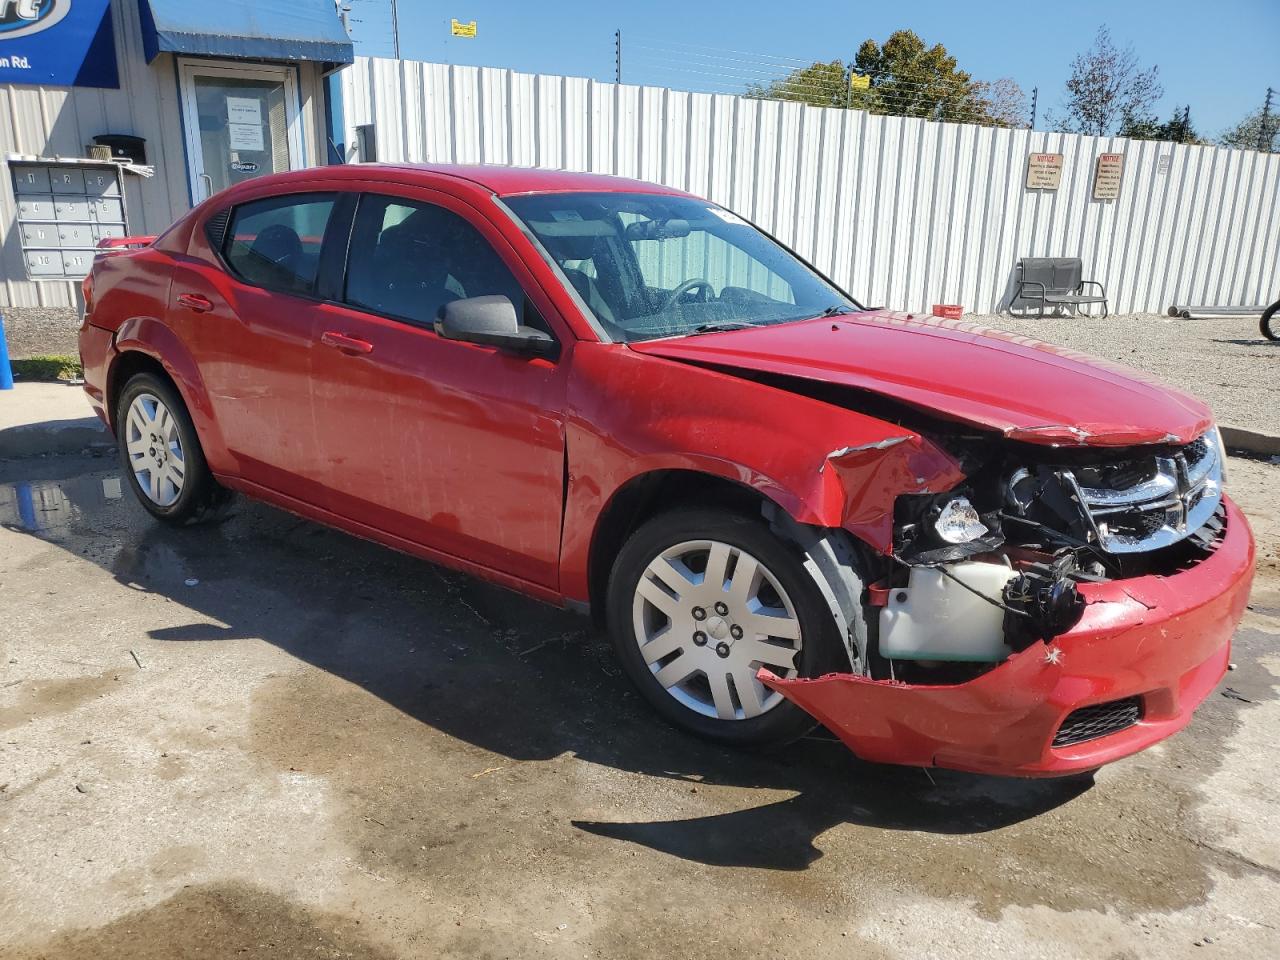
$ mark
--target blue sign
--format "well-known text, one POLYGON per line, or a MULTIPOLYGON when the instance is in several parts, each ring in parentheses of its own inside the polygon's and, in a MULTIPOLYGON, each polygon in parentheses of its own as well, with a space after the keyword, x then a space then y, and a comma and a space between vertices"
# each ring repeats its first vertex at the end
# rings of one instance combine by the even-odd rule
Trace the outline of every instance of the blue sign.
POLYGON ((0 0, 0 83, 59 86, 119 87, 110 0, 0 0))

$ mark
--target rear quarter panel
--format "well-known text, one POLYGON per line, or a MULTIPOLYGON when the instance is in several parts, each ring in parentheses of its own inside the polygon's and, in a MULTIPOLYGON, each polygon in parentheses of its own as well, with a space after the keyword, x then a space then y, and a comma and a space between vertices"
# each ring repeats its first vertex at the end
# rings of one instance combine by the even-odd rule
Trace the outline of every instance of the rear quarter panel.
POLYGON ((133 351, 158 360, 175 384, 195 423, 207 460, 215 473, 225 472, 230 465, 196 359, 190 347, 188 337, 171 325, 168 309, 176 260, 183 257, 151 246, 142 250, 103 257, 95 263, 93 274, 93 309, 88 323, 113 334, 113 346, 101 388, 107 400, 108 414, 114 422, 115 411, 109 405, 120 386, 121 358, 133 351))

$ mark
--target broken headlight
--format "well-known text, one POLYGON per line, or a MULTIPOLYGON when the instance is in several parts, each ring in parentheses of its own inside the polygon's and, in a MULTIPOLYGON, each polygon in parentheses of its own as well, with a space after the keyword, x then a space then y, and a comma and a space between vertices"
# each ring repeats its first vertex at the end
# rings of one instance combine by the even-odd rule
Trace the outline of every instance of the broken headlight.
POLYGON ((985 512, 975 506, 968 487, 942 494, 930 495, 905 495, 898 498, 895 508, 895 555, 907 563, 925 565, 955 561, 990 551, 1003 543, 998 512, 994 510, 985 512))
POLYGON ((951 544, 964 544, 978 539, 989 533, 989 529, 981 520, 977 511, 966 496, 957 496, 948 500, 938 509, 936 518, 932 521, 934 531, 941 540, 951 544))

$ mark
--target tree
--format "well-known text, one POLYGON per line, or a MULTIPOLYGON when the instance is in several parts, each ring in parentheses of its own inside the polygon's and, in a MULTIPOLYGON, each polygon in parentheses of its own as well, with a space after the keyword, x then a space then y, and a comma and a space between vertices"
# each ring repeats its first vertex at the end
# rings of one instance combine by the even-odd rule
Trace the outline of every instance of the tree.
POLYGON ((1252 112, 1234 126, 1225 131, 1219 136, 1218 141, 1221 145, 1241 149, 1262 150, 1269 153, 1278 151, 1277 135, 1280 131, 1280 115, 1272 111, 1267 114, 1265 125, 1263 111, 1259 109, 1252 112))
POLYGON ((940 43, 927 48, 922 39, 911 30, 894 31, 882 46, 868 38, 857 50, 852 66, 853 71, 870 79, 867 88, 851 90, 850 106, 879 113, 939 120, 968 120, 978 107, 970 74, 958 68, 957 60, 940 43))
POLYGON ((1176 109, 1168 121, 1161 123, 1153 116, 1141 118, 1130 118, 1123 123, 1119 132, 1120 136, 1138 140, 1154 140, 1188 144, 1201 144, 1205 142, 1195 130, 1190 121, 1190 106, 1183 109, 1176 109))
POLYGON ((764 84, 754 83, 748 85, 746 93, 748 97, 799 101, 810 105, 844 107, 848 99, 848 75, 845 65, 838 60, 827 63, 816 62, 809 66, 795 70, 781 79, 764 84))
POLYGON ((972 84, 972 91, 976 102, 994 125, 1005 127, 1025 127, 1029 125, 1029 109, 1026 95, 1020 86, 1012 78, 1004 77, 991 82, 977 81, 972 84))
POLYGON ((817 106, 847 107, 876 113, 962 122, 976 122, 1007 126, 1025 126, 1027 113, 1025 94, 1011 78, 1003 78, 989 83, 974 81, 940 43, 930 47, 912 30, 895 31, 882 46, 870 39, 863 41, 850 65, 838 61, 816 62, 771 82, 749 84, 746 93, 751 97, 794 100, 817 106))
POLYGON ((1157 67, 1142 69, 1131 45, 1120 50, 1112 41, 1109 29, 1104 25, 1099 27, 1091 49, 1073 58, 1071 75, 1066 84, 1065 116, 1058 118, 1058 126, 1065 131, 1102 136, 1109 135, 1127 123, 1137 123, 1153 115, 1153 106, 1163 94, 1157 67))

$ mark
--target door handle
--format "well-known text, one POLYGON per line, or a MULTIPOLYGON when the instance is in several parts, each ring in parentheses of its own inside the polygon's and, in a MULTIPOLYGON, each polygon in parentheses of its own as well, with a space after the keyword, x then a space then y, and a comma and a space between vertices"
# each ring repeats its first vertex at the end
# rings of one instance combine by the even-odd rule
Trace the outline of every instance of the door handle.
POLYGON ((321 337, 321 343, 338 349, 349 354, 370 354, 374 346, 368 341, 333 331, 325 331, 321 337))
POLYGON ((213 303, 207 298, 197 294, 183 293, 176 296, 176 302, 180 305, 198 313, 207 312, 213 309, 213 303))

